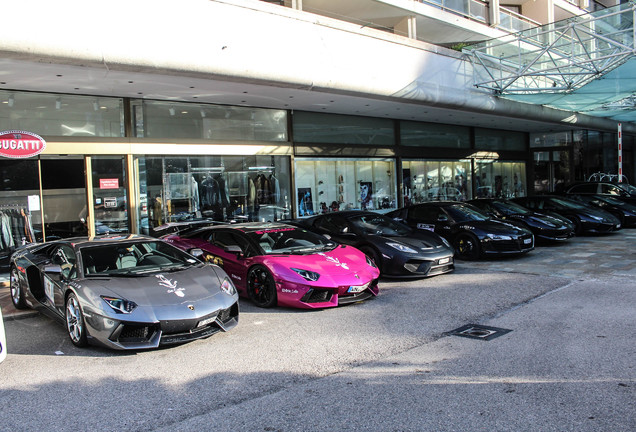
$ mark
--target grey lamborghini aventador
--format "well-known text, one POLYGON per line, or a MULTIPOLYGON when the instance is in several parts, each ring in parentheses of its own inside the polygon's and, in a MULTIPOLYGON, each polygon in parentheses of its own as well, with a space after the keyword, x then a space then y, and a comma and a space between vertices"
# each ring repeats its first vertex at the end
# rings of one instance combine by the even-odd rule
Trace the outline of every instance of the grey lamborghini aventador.
POLYGON ((16 251, 10 260, 10 291, 15 308, 33 308, 65 324, 72 343, 78 347, 93 343, 116 349, 145 349, 203 338, 220 331, 227 331, 237 325, 239 312, 237 292, 229 277, 221 268, 204 262, 160 240, 144 236, 127 235, 123 236, 107 236, 95 239, 75 238, 29 245, 16 251))

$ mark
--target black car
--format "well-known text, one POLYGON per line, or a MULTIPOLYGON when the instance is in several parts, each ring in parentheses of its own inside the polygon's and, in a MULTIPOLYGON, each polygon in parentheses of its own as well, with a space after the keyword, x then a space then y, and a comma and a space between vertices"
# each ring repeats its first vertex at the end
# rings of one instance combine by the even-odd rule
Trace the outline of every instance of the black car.
POLYGON ((477 259, 483 255, 520 254, 528 252, 534 248, 534 236, 530 231, 513 224, 493 219, 472 205, 461 202, 449 201, 422 203, 406 207, 390 212, 387 216, 406 222, 409 226, 422 230, 433 231, 445 238, 454 245, 457 256, 464 259, 477 259))
POLYGON ((580 201, 587 205, 592 205, 610 213, 617 217, 623 227, 632 227, 636 226, 636 205, 609 196, 593 195, 570 195, 569 197, 580 201))
POLYGON ((533 232, 537 240, 558 241, 564 241, 574 236, 574 228, 572 223, 562 217, 548 215, 532 211, 516 203, 506 199, 490 198, 482 198, 468 201, 468 203, 473 205, 493 217, 497 219, 514 222, 521 227, 526 228, 533 232))
POLYGON ((576 235, 584 233, 607 233, 615 231, 621 228, 621 224, 618 218, 607 212, 598 208, 586 205, 573 199, 561 196, 551 195, 537 195, 539 196, 519 197, 511 200, 529 209, 549 214, 556 213, 570 220, 574 225, 574 231, 576 235))
POLYGON ((636 204, 636 187, 627 183, 599 182, 580 182, 571 185, 566 188, 564 192, 569 195, 596 195, 610 197, 633 204, 636 204))
POLYGON ((327 235, 335 241, 356 247, 373 259, 384 276, 399 277, 424 277, 446 273, 454 270, 454 252, 452 247, 446 240, 431 232, 419 232, 384 215, 372 212, 355 210, 329 213, 295 221, 296 224, 320 234, 327 235))

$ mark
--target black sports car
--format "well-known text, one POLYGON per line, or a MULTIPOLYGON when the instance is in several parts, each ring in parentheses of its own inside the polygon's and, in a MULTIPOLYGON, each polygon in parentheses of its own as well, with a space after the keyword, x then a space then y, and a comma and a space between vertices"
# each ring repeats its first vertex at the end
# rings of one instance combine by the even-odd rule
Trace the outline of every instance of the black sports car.
POLYGON ((575 183, 565 188, 565 193, 569 195, 597 195, 614 198, 623 201, 633 204, 636 204, 636 187, 627 183, 601 182, 583 182, 575 183))
POLYGON ((520 254, 528 252, 534 249, 534 236, 530 231, 513 224, 493 219, 472 205, 461 202, 449 201, 427 202, 406 207, 390 212, 388 216, 405 222, 410 226, 417 229, 433 231, 444 237, 453 244, 458 257, 471 260, 477 259, 483 255, 520 254))
POLYGON ((434 233, 417 231, 384 215, 372 212, 371 211, 342 211, 296 220, 295 223, 321 234, 326 234, 336 241, 356 247, 374 260, 384 276, 399 277, 420 277, 431 276, 449 272, 454 269, 454 251, 450 244, 444 239, 434 233))
POLYGON ((592 205, 610 213, 617 217, 621 223, 622 227, 632 227, 636 226, 636 205, 610 196, 594 195, 568 195, 568 197, 578 200, 587 205, 592 205))
POLYGON ((228 331, 237 325, 239 312, 237 291, 227 274, 218 266, 207 264, 179 249, 160 240, 142 236, 127 235, 118 237, 110 236, 96 239, 76 238, 33 244, 17 250, 10 259, 10 290, 13 304, 17 309, 33 308, 65 324, 72 343, 77 346, 85 346, 90 342, 116 349, 145 349, 203 338, 221 331, 228 331))
POLYGON ((521 227, 531 230, 538 242, 539 239, 550 241, 564 241, 574 236, 574 232, 573 225, 569 222, 560 217, 552 216, 532 211, 514 202, 505 199, 491 198, 482 198, 468 201, 468 203, 473 205, 493 217, 497 219, 514 222, 521 227))
POLYGON ((576 235, 584 233, 607 233, 615 231, 621 228, 621 223, 615 216, 603 210, 582 203, 573 199, 561 196, 551 195, 540 195, 534 196, 515 198, 511 200, 529 209, 549 214, 555 213, 566 218, 572 222, 574 226, 574 231, 576 235))

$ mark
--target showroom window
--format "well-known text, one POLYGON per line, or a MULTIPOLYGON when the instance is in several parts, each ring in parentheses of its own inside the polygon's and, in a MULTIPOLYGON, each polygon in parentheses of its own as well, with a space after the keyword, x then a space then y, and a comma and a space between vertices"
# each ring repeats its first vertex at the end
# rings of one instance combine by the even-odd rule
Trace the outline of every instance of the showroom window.
POLYGON ((0 130, 26 130, 42 136, 124 137, 123 101, 119 98, 114 98, 68 95, 25 92, 15 92, 0 90, 0 130))
POLYGON ((526 164, 523 162, 502 162, 487 160, 476 160, 475 171, 475 198, 493 197, 502 198, 509 198, 527 196, 526 186, 526 164))
POLYGON ((527 150, 526 141, 527 134, 522 132, 475 128, 475 148, 479 150, 508 151, 523 151, 527 150))
POLYGON ((462 201, 472 198, 471 187, 471 166, 470 161, 438 161, 404 160, 402 164, 402 189, 405 205, 414 204, 429 201, 451 200, 462 201))
POLYGON ((143 233, 166 223, 201 217, 222 221, 274 221, 291 217, 290 172, 290 162, 287 156, 259 156, 219 156, 147 157, 140 158, 140 191, 145 191, 145 197, 139 197, 147 213, 140 216, 143 233))
POLYGON ((295 158, 295 177, 297 204, 297 216, 302 217, 335 211, 357 209, 379 211, 388 211, 397 207, 397 200, 394 170, 394 161, 386 159, 372 159, 338 160, 319 158, 295 158))

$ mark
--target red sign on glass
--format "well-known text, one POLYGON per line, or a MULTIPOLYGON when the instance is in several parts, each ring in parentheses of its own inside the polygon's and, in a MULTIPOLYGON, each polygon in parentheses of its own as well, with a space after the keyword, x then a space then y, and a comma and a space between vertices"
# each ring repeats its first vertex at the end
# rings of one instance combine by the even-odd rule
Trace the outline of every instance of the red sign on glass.
POLYGON ((118 178, 113 178, 111 179, 100 179, 100 184, 99 188, 102 189, 118 189, 119 187, 119 182, 118 178))
POLYGON ((12 130, 0 132, 0 155, 9 158, 26 158, 38 155, 40 153, 45 150, 46 144, 43 138, 35 134, 25 131, 12 130))

